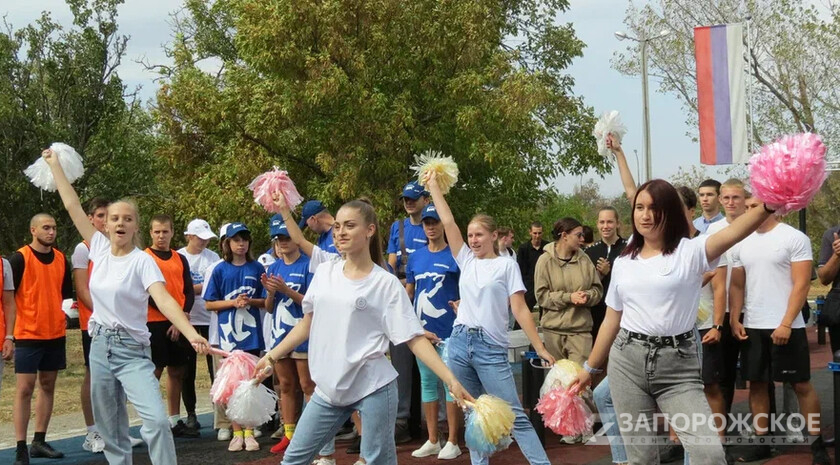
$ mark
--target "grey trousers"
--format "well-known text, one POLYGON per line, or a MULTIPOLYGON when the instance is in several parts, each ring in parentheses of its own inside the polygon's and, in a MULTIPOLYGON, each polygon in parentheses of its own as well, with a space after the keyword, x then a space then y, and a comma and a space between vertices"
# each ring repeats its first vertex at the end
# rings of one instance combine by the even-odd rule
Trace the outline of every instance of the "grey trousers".
POLYGON ((669 427, 673 427, 691 460, 692 465, 718 465, 726 463, 723 448, 715 430, 711 411, 703 391, 700 362, 698 357, 696 333, 676 346, 662 346, 630 338, 628 332, 622 328, 613 344, 609 358, 609 384, 621 433, 630 464, 647 465, 659 463, 655 415, 658 409, 667 418, 669 427))

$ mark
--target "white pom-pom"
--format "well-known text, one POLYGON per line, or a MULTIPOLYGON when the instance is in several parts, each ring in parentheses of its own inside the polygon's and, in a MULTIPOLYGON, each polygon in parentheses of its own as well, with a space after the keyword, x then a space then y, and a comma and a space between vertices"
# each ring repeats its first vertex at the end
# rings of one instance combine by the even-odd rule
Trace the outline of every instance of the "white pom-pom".
POLYGON ((441 189, 442 193, 446 194, 457 181, 459 173, 458 166, 450 156, 444 156, 439 152, 429 150, 421 155, 416 156, 415 164, 410 168, 414 170, 418 177, 418 181, 421 185, 425 186, 424 182, 428 173, 432 172, 436 173, 437 184, 441 189))
POLYGON ((249 428, 256 427, 272 419, 276 407, 277 397, 276 393, 260 383, 256 383, 252 380, 241 381, 228 402, 226 412, 227 417, 232 421, 244 427, 249 428))
POLYGON ((597 122, 592 134, 596 138, 598 151, 603 157, 608 157, 611 153, 607 146, 607 138, 609 134, 613 134, 620 144, 627 131, 626 127, 621 121, 619 113, 616 109, 612 111, 605 112, 597 122))
MULTIPOLYGON (((69 145, 62 143, 54 143, 49 147, 57 157, 69 182, 73 183, 78 179, 82 177, 84 173, 84 168, 81 156, 69 145)), ((24 173, 36 187, 47 191, 54 192, 57 188, 51 171, 49 166, 43 158, 39 157, 36 161, 25 170, 24 173)))

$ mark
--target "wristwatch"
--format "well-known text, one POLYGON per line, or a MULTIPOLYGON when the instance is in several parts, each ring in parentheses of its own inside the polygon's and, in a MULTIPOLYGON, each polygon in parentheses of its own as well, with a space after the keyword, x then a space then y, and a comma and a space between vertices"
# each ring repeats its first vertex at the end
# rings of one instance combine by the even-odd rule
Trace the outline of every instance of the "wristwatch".
POLYGON ((721 331, 723 327, 723 325, 718 324, 716 325, 712 325, 713 330, 714 329, 718 329, 716 330, 721 331))
POLYGON ((5 338, 5 340, 13 341, 14 343, 15 339, 13 335, 6 335, 5 338))
POLYGON ((599 374, 604 372, 604 370, 602 369, 595 368, 591 367, 588 363, 588 361, 585 361, 583 365, 583 369, 589 373, 592 374, 599 374))

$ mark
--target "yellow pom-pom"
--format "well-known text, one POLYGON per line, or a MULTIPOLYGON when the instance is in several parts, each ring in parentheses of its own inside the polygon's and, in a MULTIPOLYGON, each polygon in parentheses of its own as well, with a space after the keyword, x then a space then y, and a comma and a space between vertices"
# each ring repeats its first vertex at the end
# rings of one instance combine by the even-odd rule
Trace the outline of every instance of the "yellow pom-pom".
POLYGON ((497 444, 505 437, 510 436, 513 426, 515 415, 509 403, 495 396, 484 394, 479 397, 471 407, 474 409, 476 417, 476 423, 481 429, 489 443, 493 444, 497 444))
POLYGON ((442 155, 441 153, 430 150, 423 154, 419 155, 415 158, 415 164, 411 167, 417 175, 420 184, 425 186, 425 181, 427 174, 432 172, 436 174, 437 182, 441 189, 442 193, 446 194, 457 181, 459 172, 457 165, 451 157, 442 155))

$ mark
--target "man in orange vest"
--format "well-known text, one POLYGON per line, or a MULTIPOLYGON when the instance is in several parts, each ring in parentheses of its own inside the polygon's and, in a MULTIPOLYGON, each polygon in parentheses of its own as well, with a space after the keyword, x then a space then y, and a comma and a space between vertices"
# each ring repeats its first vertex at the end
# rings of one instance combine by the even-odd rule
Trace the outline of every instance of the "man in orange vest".
MULTIPOLYGON (((104 442, 97 429, 95 424, 91 405, 89 356, 91 343, 91 338, 88 333, 88 322, 92 314, 93 306, 89 288, 89 279, 93 264, 89 258, 89 244, 85 241, 81 241, 75 248, 71 258, 72 272, 79 312, 79 320, 82 340, 85 374, 81 388, 80 397, 82 410, 87 432, 82 446, 84 450, 96 453, 104 452, 104 442)), ((109 202, 102 198, 93 198, 88 202, 86 211, 90 222, 99 232, 105 233, 105 226, 109 202)))
MULTIPOLYGON (((200 433, 196 428, 187 426, 180 418, 180 405, 182 388, 186 365, 190 359, 188 352, 193 350, 189 343, 162 313, 157 308, 154 301, 150 299, 147 325, 151 334, 151 344, 152 360, 155 365, 155 375, 159 379, 164 368, 167 368, 167 395, 170 426, 175 437, 199 437, 200 433)), ((164 277, 167 290, 187 313, 192 309, 195 294, 188 261, 184 256, 171 249, 170 245, 174 231, 174 225, 171 217, 167 215, 155 215, 150 222, 150 232, 152 243, 145 251, 153 257, 164 277)))
POLYGON ((12 359, 14 352, 14 336, 13 336, 16 308, 14 297, 14 286, 12 272, 9 262, 4 258, 0 257, 0 289, 2 289, 2 299, 0 299, 0 334, 4 335, 5 339, 3 340, 0 364, 0 377, 1 379, 5 362, 12 359))
POLYGON ((15 290, 15 298, 17 309, 14 329, 15 349, 16 394, 14 401, 14 421, 17 444, 15 465, 29 465, 29 457, 62 458, 63 454, 50 446, 44 439, 52 412, 55 384, 58 371, 66 368, 65 336, 66 318, 62 308, 63 299, 72 297, 71 268, 64 254, 54 247, 57 232, 55 219, 50 215, 42 213, 34 216, 30 222, 31 244, 22 247, 9 257, 15 290), (27 450, 26 443, 27 431, 31 410, 31 400, 37 382, 41 391, 37 398, 35 408, 35 433, 31 448, 27 450))

